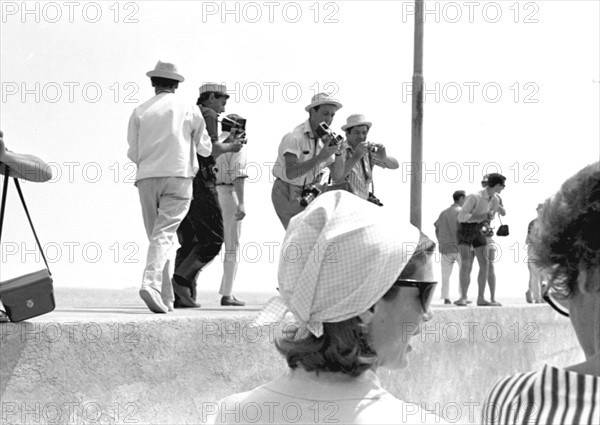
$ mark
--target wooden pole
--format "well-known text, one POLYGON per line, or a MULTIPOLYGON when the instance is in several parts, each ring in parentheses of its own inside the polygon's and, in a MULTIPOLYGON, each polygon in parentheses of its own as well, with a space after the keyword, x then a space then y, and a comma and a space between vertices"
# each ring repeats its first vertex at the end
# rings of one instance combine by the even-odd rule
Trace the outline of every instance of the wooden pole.
POLYGON ((415 0, 415 21, 414 44, 414 63, 412 85, 413 92, 412 103, 412 123, 411 146, 411 202, 410 220, 413 225, 421 230, 422 202, 422 151, 423 97, 423 35, 424 23, 423 19, 424 5, 424 0, 415 0))

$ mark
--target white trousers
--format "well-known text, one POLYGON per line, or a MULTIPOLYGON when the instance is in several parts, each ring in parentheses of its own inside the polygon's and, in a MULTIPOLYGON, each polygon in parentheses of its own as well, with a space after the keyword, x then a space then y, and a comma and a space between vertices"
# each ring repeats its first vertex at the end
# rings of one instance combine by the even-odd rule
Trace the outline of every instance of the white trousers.
POLYGON ((538 302, 542 300, 541 291, 542 282, 543 278, 541 273, 537 266, 533 262, 537 254, 533 244, 528 244, 527 255, 528 268, 530 273, 529 284, 529 289, 533 300, 538 302))
POLYGON ((177 237, 176 232, 181 222, 188 212, 192 196, 192 178, 162 177, 143 179, 137 182, 145 228, 149 240, 149 244, 145 268, 143 273, 142 286, 147 286, 157 289, 161 294, 163 301, 170 302, 174 300, 171 278, 173 274, 174 256, 175 256, 174 243, 177 237))
POLYGON ((223 275, 219 293, 224 296, 228 296, 232 294, 232 288, 236 277, 239 261, 239 242, 241 231, 242 221, 235 218, 239 202, 233 185, 217 185, 218 197, 222 213, 224 233, 224 245, 225 253, 223 257, 223 275))
POLYGON ((441 295, 441 299, 450 299, 449 288, 450 277, 453 269, 454 263, 460 262, 460 254, 457 252, 453 252, 449 253, 440 255, 441 259, 442 284, 441 295))

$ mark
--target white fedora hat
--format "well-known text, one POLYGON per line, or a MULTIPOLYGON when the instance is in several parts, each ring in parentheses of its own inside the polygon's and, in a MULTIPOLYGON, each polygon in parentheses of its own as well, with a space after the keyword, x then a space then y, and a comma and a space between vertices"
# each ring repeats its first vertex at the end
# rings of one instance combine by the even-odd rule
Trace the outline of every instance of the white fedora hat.
POLYGON ((330 93, 318 93, 312 97, 311 104, 310 104, 304 108, 308 112, 313 108, 321 105, 328 104, 336 106, 337 110, 338 110, 344 106, 340 103, 330 98, 330 93))
POLYGON ((149 77, 159 77, 174 80, 181 82, 184 82, 184 77, 178 73, 177 67, 174 64, 158 61, 155 67, 155 69, 148 72, 145 74, 149 77))
POLYGON ((220 84, 209 82, 211 83, 205 83, 201 86, 199 90, 199 94, 201 95, 204 93, 217 93, 229 98, 230 96, 227 92, 226 86, 224 84, 220 84))
POLYGON ((369 130, 372 125, 372 123, 366 120, 365 116, 361 114, 352 114, 354 115, 350 115, 347 119, 347 123, 340 128, 344 131, 345 131, 353 127, 361 125, 366 125, 369 130))

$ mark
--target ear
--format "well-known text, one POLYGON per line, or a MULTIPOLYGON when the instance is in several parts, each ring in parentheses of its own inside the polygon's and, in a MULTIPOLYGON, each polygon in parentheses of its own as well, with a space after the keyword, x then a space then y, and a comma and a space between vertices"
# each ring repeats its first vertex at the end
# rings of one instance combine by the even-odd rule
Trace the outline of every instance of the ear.
POLYGON ((585 295, 600 296, 600 289, 599 285, 600 279, 600 267, 595 267, 591 269, 581 269, 579 272, 577 285, 580 292, 585 295))
POLYGON ((366 324, 366 325, 370 324, 373 319, 374 315, 375 308, 377 308, 377 304, 375 304, 372 308, 362 313, 358 316, 361 319, 362 323, 366 324))

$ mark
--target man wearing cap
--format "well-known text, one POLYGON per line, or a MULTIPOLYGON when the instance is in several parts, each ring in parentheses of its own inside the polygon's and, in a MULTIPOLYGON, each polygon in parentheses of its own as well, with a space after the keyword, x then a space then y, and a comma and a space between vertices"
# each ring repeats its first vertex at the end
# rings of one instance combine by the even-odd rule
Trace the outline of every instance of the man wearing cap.
POLYGON ((299 125, 283 137, 278 150, 278 156, 273 168, 273 174, 276 179, 272 191, 272 201, 276 212, 284 228, 288 226, 290 219, 305 208, 301 203, 302 193, 304 189, 321 182, 323 169, 326 167, 330 168, 332 180, 341 178, 343 171, 343 161, 341 147, 331 143, 329 139, 323 140, 316 135, 315 130, 322 121, 330 126, 336 113, 343 105, 334 100, 326 93, 320 93, 313 96, 312 101, 305 109, 309 114, 308 120, 299 125))
POLYGON ((193 104, 180 100, 174 95, 179 83, 184 81, 184 77, 179 74, 175 65, 159 61, 154 69, 147 73, 155 90, 155 96, 136 108, 130 118, 128 130, 128 158, 137 165, 136 183, 139 193, 145 228, 150 242, 139 295, 153 313, 166 313, 173 308, 173 289, 171 285, 171 252, 176 236, 176 230, 188 211, 192 195, 192 180, 198 170, 197 154, 203 157, 210 155, 211 151, 210 141, 203 137, 205 126, 202 116, 193 104))
POLYGON ((356 114, 348 116, 346 124, 342 126, 342 130, 346 132, 346 139, 348 144, 346 148, 344 172, 341 179, 334 180, 334 184, 339 184, 344 182, 348 182, 352 192, 363 199, 367 199, 369 195, 369 187, 373 181, 373 169, 375 165, 384 168, 396 169, 399 168, 399 163, 395 158, 388 156, 384 145, 367 142, 368 133, 371 127, 372 123, 366 120, 365 116, 360 114, 356 114))
POLYGON ((449 207, 442 211, 434 224, 436 236, 438 241, 438 246, 441 257, 442 287, 441 296, 445 304, 451 304, 449 292, 449 282, 454 263, 460 261, 460 259, 457 236, 458 220, 458 215, 465 200, 465 191, 460 190, 453 193, 453 199, 454 203, 449 207))
MULTIPOLYGON (((236 130, 232 129, 231 134, 223 143, 219 142, 218 125, 218 115, 225 111, 225 106, 229 97, 225 85, 213 83, 205 83, 200 88, 200 94, 197 104, 206 124, 206 128, 212 144, 212 155, 203 158, 199 157, 199 171, 193 181, 193 198, 188 213, 177 231, 181 247, 177 251, 173 281, 173 288, 175 292, 175 308, 201 307, 196 301, 196 279, 199 272, 218 255, 223 243, 224 237, 223 220, 216 187, 216 158, 225 153, 232 152, 239 152, 242 148, 242 141, 236 138, 236 130)), ((230 293, 221 300, 221 305, 243 305, 243 303, 235 299, 230 293)))

